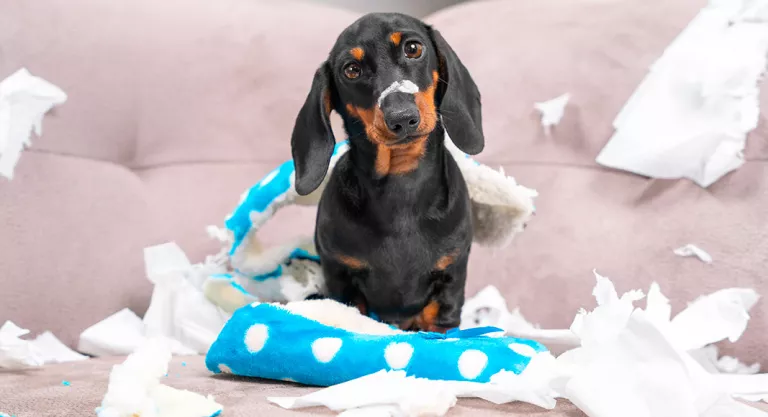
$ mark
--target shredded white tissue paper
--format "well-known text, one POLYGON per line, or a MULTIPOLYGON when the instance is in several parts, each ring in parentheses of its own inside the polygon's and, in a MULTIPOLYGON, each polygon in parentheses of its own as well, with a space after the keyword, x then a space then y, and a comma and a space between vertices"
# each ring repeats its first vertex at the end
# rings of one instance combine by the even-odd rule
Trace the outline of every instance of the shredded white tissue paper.
POLYGON ((72 350, 64 344, 49 331, 45 331, 39 335, 31 342, 40 354, 45 364, 63 363, 84 360, 88 359, 88 357, 72 350))
POLYGON ((378 415, 410 417, 444 416, 450 408, 456 404, 457 398, 468 397, 481 398, 496 404, 501 404, 516 401, 524 401, 548 409, 554 408, 556 394, 550 386, 550 380, 554 378, 554 357, 548 353, 542 353, 533 357, 528 367, 520 375, 503 371, 493 376, 490 383, 483 383, 452 381, 437 381, 407 376, 405 371, 382 371, 320 390, 302 397, 273 397, 268 400, 286 409, 293 409, 317 406, 324 406, 334 411, 349 410, 343 415, 348 416, 378 415))
POLYGON ((683 246, 678 248, 673 251, 676 255, 683 257, 696 257, 703 262, 708 263, 708 264, 713 262, 711 255, 699 247, 693 244, 687 244, 683 246))
MULTIPOLYGON (((84 330, 79 337, 78 350, 93 356, 121 356, 130 354, 145 341, 143 321, 136 314, 127 308, 125 308, 84 330)), ((189 355, 192 351, 184 351, 189 355)))
POLYGON ((719 348, 715 345, 709 345, 702 348, 689 351, 689 354, 706 370, 711 373, 746 374, 754 374, 759 372, 761 368, 760 363, 755 363, 748 365, 733 357, 729 356, 719 356, 719 348))
POLYGON ((707 187, 726 174, 740 167, 744 162, 743 152, 747 136, 757 125, 759 114, 759 95, 758 82, 766 68, 768 51, 768 0, 712 0, 668 47, 614 121, 615 134, 597 157, 597 162, 602 165, 650 177, 667 179, 688 178, 703 187, 707 187))
POLYGON ((87 357, 70 349, 65 345, 49 331, 44 332, 31 340, 20 339, 30 331, 21 328, 11 321, 6 321, 0 329, 0 368, 19 369, 41 366, 45 364, 62 363, 87 359, 87 357))
MULTIPOLYGON (((268 399, 283 408, 324 406, 337 411, 346 410, 342 416, 441 416, 461 397, 477 397, 496 403, 522 401, 552 409, 556 398, 566 398, 591 417, 767 417, 766 413, 736 401, 733 397, 751 400, 768 399, 768 374, 756 374, 758 366, 747 367, 724 358, 719 359, 709 344, 726 339, 736 341, 745 330, 749 311, 759 298, 751 289, 729 288, 701 297, 673 318, 668 300, 655 282, 649 289, 644 310, 633 305, 645 297, 641 290, 633 290, 619 296, 612 282, 595 271, 596 283, 593 292, 598 307, 589 312, 582 310, 577 314, 570 329, 558 330, 558 341, 568 331, 578 346, 555 358, 549 353, 536 355, 521 375, 503 371, 493 376, 490 383, 436 381, 407 377, 403 371, 383 371, 299 397, 268 399)), ((494 325, 508 329, 509 322, 526 332, 543 332, 518 316, 508 313, 504 299, 494 287, 488 287, 467 301, 462 312, 462 327, 494 325)))
POLYGON ((67 95, 58 87, 38 77, 31 75, 28 70, 22 68, 4 80, 0 84, 0 175, 12 180, 15 167, 25 146, 31 146, 31 134, 33 129, 38 137, 42 135, 42 121, 45 114, 53 107, 66 101, 67 95))
POLYGON ((746 323, 744 316, 757 300, 753 290, 735 288, 722 290, 699 299, 669 322, 668 317, 667 301, 656 285, 652 285, 645 311, 632 304, 642 298, 642 293, 637 290, 628 292, 619 298, 611 281, 596 274, 598 282, 594 292, 599 306, 591 313, 581 312, 575 320, 572 329, 582 338, 582 347, 571 350, 557 358, 562 370, 567 376, 556 382, 558 391, 591 417, 636 416, 702 417, 768 415, 734 401, 732 396, 754 393, 762 381, 746 380, 754 375, 732 375, 731 383, 722 383, 719 376, 708 372, 687 352, 729 337, 733 342, 740 336, 746 323))
POLYGON ((541 123, 546 133, 548 133, 551 127, 559 124, 564 114, 566 106, 570 98, 570 93, 565 93, 565 94, 550 100, 542 102, 536 102, 533 107, 541 113, 541 123))
POLYGON ((204 273, 198 273, 197 269, 191 264, 182 250, 174 242, 146 248, 144 252, 148 279, 155 284, 150 306, 144 317, 145 332, 148 337, 164 337, 177 340, 195 352, 205 353, 216 338, 230 315, 211 303, 202 292, 203 278, 213 271, 205 269, 204 273))
POLYGON ((461 323, 461 329, 483 326, 491 326, 504 329, 507 334, 516 337, 534 339, 546 345, 552 350, 556 346, 573 347, 579 345, 579 338, 568 329, 541 329, 527 321, 518 308, 509 313, 506 301, 496 287, 488 286, 467 300, 462 308, 461 323))
POLYGON ((749 312, 759 299, 759 295, 753 289, 741 288, 729 288, 699 298, 692 303, 683 311, 671 320, 670 325, 671 336, 679 348, 687 351, 701 348, 709 344, 726 339, 732 342, 737 341, 746 329, 750 317, 749 312))
POLYGON ((178 355, 205 354, 231 315, 213 304, 204 295, 202 289, 205 278, 212 274, 225 273, 224 258, 217 255, 208 258, 201 264, 192 264, 178 245, 173 242, 146 248, 144 252, 147 277, 155 285, 149 308, 142 320, 127 308, 86 329, 80 336, 79 349, 83 352, 96 356, 123 355, 131 353, 148 338, 164 339, 170 346, 172 353, 178 355))
POLYGON ((100 407, 96 408, 97 417, 210 417, 222 411, 222 406, 215 402, 211 396, 206 397, 190 391, 176 389, 159 383, 160 378, 167 374, 172 352, 166 341, 158 339, 150 339, 145 342, 121 364, 114 366, 110 375, 108 388, 100 407))
POLYGON ((6 321, 0 329, 0 368, 18 369, 29 367, 41 366, 45 363, 42 354, 30 341, 21 339, 21 336, 27 335, 30 331, 21 328, 11 321, 6 321))

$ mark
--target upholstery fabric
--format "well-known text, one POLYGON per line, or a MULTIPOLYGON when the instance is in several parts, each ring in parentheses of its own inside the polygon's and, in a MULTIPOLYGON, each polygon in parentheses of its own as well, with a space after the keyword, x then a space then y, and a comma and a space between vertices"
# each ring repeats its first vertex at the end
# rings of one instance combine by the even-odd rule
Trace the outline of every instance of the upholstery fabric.
MULTIPOLYGON (((0 411, 22 417, 94 416, 94 410, 100 403, 106 391, 109 373, 113 365, 121 362, 125 358, 100 358, 74 364, 59 364, 36 371, 11 373, 0 379, 0 392, 10 394, 0 399, 0 411), (70 382, 69 386, 63 385, 63 381, 70 382), (22 385, 24 390, 17 390, 22 385)), ((325 408, 317 407, 298 410, 285 410, 268 402, 266 397, 301 396, 315 391, 320 388, 301 386, 286 382, 278 382, 224 375, 212 376, 206 368, 202 357, 175 357, 169 368, 168 377, 162 379, 161 383, 180 389, 186 389, 206 395, 211 394, 224 408, 222 416, 236 417, 268 416, 273 417, 297 417, 313 415, 334 416, 338 414, 325 408)), ((457 405, 450 410, 449 417, 475 416, 479 415, 493 417, 583 417, 586 416, 567 401, 560 401, 556 410, 552 412, 526 403, 514 403, 499 406, 479 399, 460 399, 457 405)))
MULTIPOLYGON (((236 203, 241 192, 290 156, 289 133, 317 68, 341 30, 358 16, 351 12, 292 2, 111 0, 1 1, 0 6, 0 79, 23 67, 65 89, 70 100, 44 119, 44 134, 22 156, 13 181, 0 180, 0 320, 10 319, 36 332, 48 329, 72 345, 83 328, 127 306, 143 314, 152 290, 143 273, 142 248, 175 239, 195 261, 217 248, 204 234, 206 224, 219 224, 236 203)), ((612 134, 612 121, 655 59, 704 4, 705 0, 519 0, 470 2, 429 17, 469 68, 482 93, 487 148, 477 159, 492 166, 501 165, 521 183, 538 190, 537 217, 509 247, 502 249, 475 248, 470 262, 468 295, 492 283, 531 320, 545 326, 567 327, 579 307, 592 307, 593 268, 615 280, 620 291, 644 288, 656 279, 677 310, 699 295, 724 287, 749 286, 767 295, 768 235, 768 87, 762 87, 760 125, 749 139, 745 166, 704 190, 687 181, 653 180, 598 167, 593 159, 612 134), (545 137, 532 104, 566 93, 573 95, 561 124, 545 137), (686 243, 696 243, 715 257, 712 265, 673 255, 671 250, 686 243)), ((90 385, 107 376, 96 361, 92 380, 80 366, 64 365, 4 384, 30 384, 26 406, 89 398, 79 407, 90 410, 100 394, 52 386, 70 370, 90 385)), ((757 304, 745 337, 727 351, 746 361, 760 361, 767 366, 768 303, 757 304)), ((314 210, 295 208, 283 210, 263 231, 265 242, 310 231, 314 220, 314 210)), ((282 385, 242 384, 199 377, 198 385, 250 404, 249 392, 283 393, 300 389, 282 385)))

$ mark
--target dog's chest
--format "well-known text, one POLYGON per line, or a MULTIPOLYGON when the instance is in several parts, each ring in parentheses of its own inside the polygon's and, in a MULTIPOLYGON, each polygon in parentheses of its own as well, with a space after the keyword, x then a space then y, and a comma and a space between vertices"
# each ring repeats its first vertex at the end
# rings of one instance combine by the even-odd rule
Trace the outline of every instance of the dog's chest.
POLYGON ((336 254, 353 257, 373 268, 386 270, 395 275, 406 274, 422 274, 433 270, 437 261, 446 255, 461 252, 468 248, 471 240, 471 222, 468 204, 444 204, 441 195, 447 194, 447 190, 432 190, 425 198, 413 203, 395 193, 386 196, 389 200, 368 200, 358 205, 339 198, 324 197, 318 214, 317 235, 319 249, 329 255, 336 254))

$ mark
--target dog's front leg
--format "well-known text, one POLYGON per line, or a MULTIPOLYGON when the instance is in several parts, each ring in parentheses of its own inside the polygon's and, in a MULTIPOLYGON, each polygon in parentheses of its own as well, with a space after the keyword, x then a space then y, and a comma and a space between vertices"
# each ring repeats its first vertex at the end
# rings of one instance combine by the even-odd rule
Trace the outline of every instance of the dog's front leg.
POLYGON ((434 272, 434 279, 438 280, 435 293, 432 299, 417 318, 416 323, 420 330, 443 333, 460 325, 461 313, 465 297, 465 290, 468 256, 466 254, 444 269, 434 272))
POLYGON ((367 272, 356 268, 352 268, 347 265, 328 258, 322 262, 326 286, 329 298, 348 305, 357 307, 363 315, 368 315, 367 306, 365 300, 357 286, 355 285, 356 277, 361 278, 358 276, 367 272))

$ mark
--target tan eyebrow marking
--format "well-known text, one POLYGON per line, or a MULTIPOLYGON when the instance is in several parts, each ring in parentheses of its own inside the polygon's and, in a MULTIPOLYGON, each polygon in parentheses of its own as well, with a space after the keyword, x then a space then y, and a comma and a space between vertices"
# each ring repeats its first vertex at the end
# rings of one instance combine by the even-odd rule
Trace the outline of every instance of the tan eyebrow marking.
POLYGON ((389 38, 391 41, 395 46, 399 46, 400 42, 401 42, 402 34, 401 32, 393 32, 390 36, 389 38))
POLYGON ((351 55, 358 61, 362 61, 363 58, 365 53, 363 49, 359 47, 355 47, 350 50, 351 55))

